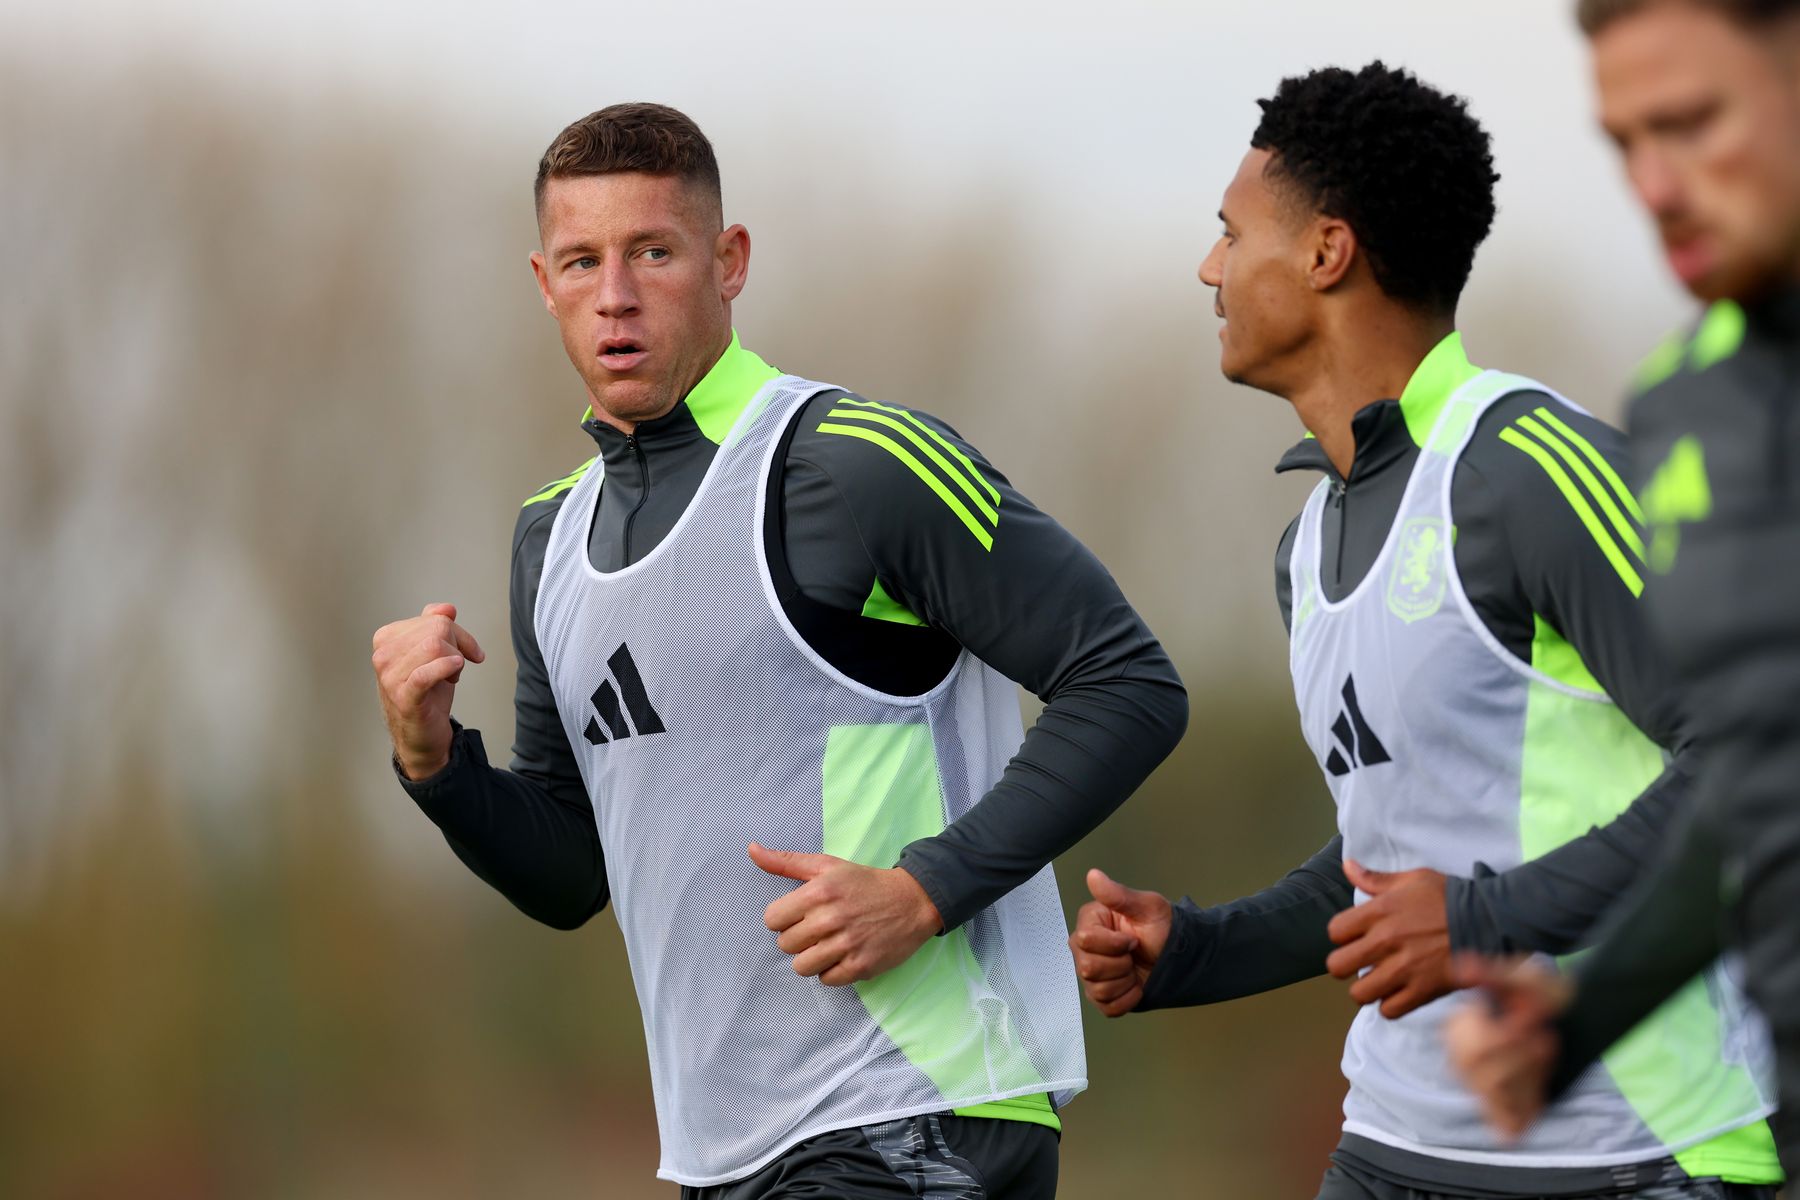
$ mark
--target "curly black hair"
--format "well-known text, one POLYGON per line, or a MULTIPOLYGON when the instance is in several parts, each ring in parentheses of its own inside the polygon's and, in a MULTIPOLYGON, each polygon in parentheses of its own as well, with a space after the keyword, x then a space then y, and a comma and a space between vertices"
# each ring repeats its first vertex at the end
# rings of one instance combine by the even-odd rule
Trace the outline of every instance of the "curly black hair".
POLYGON ((1281 81, 1274 98, 1259 100, 1263 115, 1251 141, 1253 148, 1271 152, 1270 178, 1313 211, 1342 219, 1350 225, 1381 289, 1394 299, 1431 313, 1452 313, 1471 270, 1476 249, 1488 234, 1496 213, 1490 137, 1467 110, 1463 99, 1434 90, 1410 73, 1375 61, 1357 71, 1331 67, 1281 81))

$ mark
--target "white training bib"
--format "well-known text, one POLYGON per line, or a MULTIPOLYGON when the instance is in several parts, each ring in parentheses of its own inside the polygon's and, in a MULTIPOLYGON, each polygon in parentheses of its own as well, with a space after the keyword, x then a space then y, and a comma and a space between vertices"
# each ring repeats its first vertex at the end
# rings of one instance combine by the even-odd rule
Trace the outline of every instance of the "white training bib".
MULTIPOLYGON (((1334 793, 1345 856, 1382 872, 1424 867, 1468 877, 1478 861, 1503 872, 1612 820, 1662 771, 1662 753, 1600 692, 1564 682, 1512 656, 1474 612, 1456 570, 1451 488, 1455 466, 1486 408, 1509 393, 1550 390, 1531 380, 1487 371, 1450 396, 1417 460, 1386 544, 1359 587, 1337 604, 1320 587, 1321 523, 1329 482, 1320 483, 1302 512, 1292 552, 1291 666, 1304 733, 1334 793)), ((1652 1161, 1761 1118, 1771 1110, 1772 1068, 1767 1038, 1727 971, 1716 964, 1614 1047, 1520 1142, 1501 1145, 1448 1065, 1440 1027, 1459 997, 1446 997, 1393 1021, 1368 1004, 1353 1021, 1344 1052, 1346 1131, 1409 1151, 1462 1161, 1520 1166, 1586 1166, 1652 1161)))
POLYGON ((612 573, 594 571, 586 550, 603 471, 589 470, 566 497, 549 538, 534 621, 558 709, 595 809, 613 898, 643 1015, 662 1149, 659 1176, 693 1187, 725 1183, 752 1173, 809 1135, 1038 1092, 1061 1104, 1087 1085, 1078 1000, 1055 881, 1049 866, 957 930, 930 940, 907 962, 875 979, 843 988, 798 976, 762 920, 766 906, 799 885, 761 872, 745 853, 749 842, 891 868, 908 842, 936 834, 986 795, 1023 739, 1015 685, 964 651, 945 681, 920 697, 887 696, 842 675, 807 646, 782 612, 764 556, 764 509, 773 458, 783 432, 807 400, 829 386, 784 375, 763 386, 726 438, 692 501, 666 539, 638 562, 612 573))

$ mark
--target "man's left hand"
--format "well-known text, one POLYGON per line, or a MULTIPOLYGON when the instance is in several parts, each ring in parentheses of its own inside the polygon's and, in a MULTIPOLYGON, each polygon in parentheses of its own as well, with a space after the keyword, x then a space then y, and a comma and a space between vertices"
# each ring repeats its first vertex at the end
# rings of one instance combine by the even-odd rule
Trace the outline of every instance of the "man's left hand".
POLYGON ((1457 986, 1483 989, 1479 1000, 1461 1005, 1444 1024, 1444 1035, 1449 1057, 1467 1087, 1480 1099, 1486 1121, 1509 1142, 1520 1139, 1547 1106, 1547 1086, 1561 1049, 1554 1021, 1574 997, 1571 982, 1529 959, 1511 961, 1464 955, 1454 970, 1457 986))
POLYGON ((754 864, 769 874, 799 881, 801 886, 767 906, 764 924, 778 934, 777 947, 793 956, 794 971, 803 976, 816 976, 826 985, 839 986, 874 977, 902 963, 943 927, 936 907, 913 876, 901 868, 873 868, 825 854, 772 850, 751 842, 747 849, 754 864))
POLYGON ((1382 1015, 1393 1020, 1456 989, 1452 976, 1443 873, 1424 868, 1395 872, 1376 872, 1346 858, 1344 872, 1351 884, 1371 896, 1367 902, 1339 913, 1328 925, 1328 936, 1340 947, 1327 958, 1328 973, 1340 979, 1355 979, 1348 991, 1359 1005, 1379 1001, 1382 1015), (1371 968, 1365 976, 1355 978, 1365 967, 1371 968))

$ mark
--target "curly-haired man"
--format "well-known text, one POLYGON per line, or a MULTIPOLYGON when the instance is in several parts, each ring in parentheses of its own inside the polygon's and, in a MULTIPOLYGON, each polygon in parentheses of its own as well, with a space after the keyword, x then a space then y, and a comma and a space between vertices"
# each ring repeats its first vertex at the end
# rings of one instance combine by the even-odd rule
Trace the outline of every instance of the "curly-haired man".
POLYGON ((1623 437, 1535 381, 1470 365, 1455 325, 1456 304, 1495 214, 1490 139, 1459 100, 1378 63, 1282 81, 1223 200, 1223 233, 1199 273, 1216 290, 1224 374, 1289 401, 1309 433, 1278 466, 1325 474, 1278 547, 1276 578, 1303 730, 1336 801, 1340 834, 1307 863, 1262 893, 1208 909, 1121 886, 1096 870, 1071 943, 1087 995, 1106 1012, 1211 1003, 1332 972, 1362 1006, 1346 1039, 1344 1128, 1320 1197, 1758 1196, 1778 1175, 1767 1125, 1767 1040, 1728 979, 1716 971, 1578 1084, 1562 1108, 1516 1144, 1495 1138, 1452 1073, 1441 1040, 1452 947, 1570 952, 1691 802, 1692 721, 1650 641, 1638 600, 1645 573, 1642 517, 1622 482, 1623 437))

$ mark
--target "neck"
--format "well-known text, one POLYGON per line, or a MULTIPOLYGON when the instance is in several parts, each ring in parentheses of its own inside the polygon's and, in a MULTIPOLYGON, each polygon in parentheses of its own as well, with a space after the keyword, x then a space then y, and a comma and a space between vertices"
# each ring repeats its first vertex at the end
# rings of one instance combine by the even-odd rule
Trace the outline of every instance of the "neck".
POLYGON ((732 327, 727 323, 724 332, 711 352, 700 356, 696 370, 689 372, 690 377, 677 382, 667 395, 663 404, 654 412, 633 414, 629 417, 611 413, 590 389, 590 410, 596 420, 628 435, 633 434, 640 423, 657 420, 667 415, 692 393, 695 388, 718 363, 730 347, 732 335, 732 327))
POLYGON ((1400 397, 1412 375, 1432 349, 1455 329, 1451 317, 1422 317, 1385 305, 1383 309, 1341 322, 1318 339, 1298 385, 1284 393, 1305 427, 1315 436, 1338 475, 1348 478, 1356 448, 1351 424, 1357 412, 1378 400, 1400 397))

